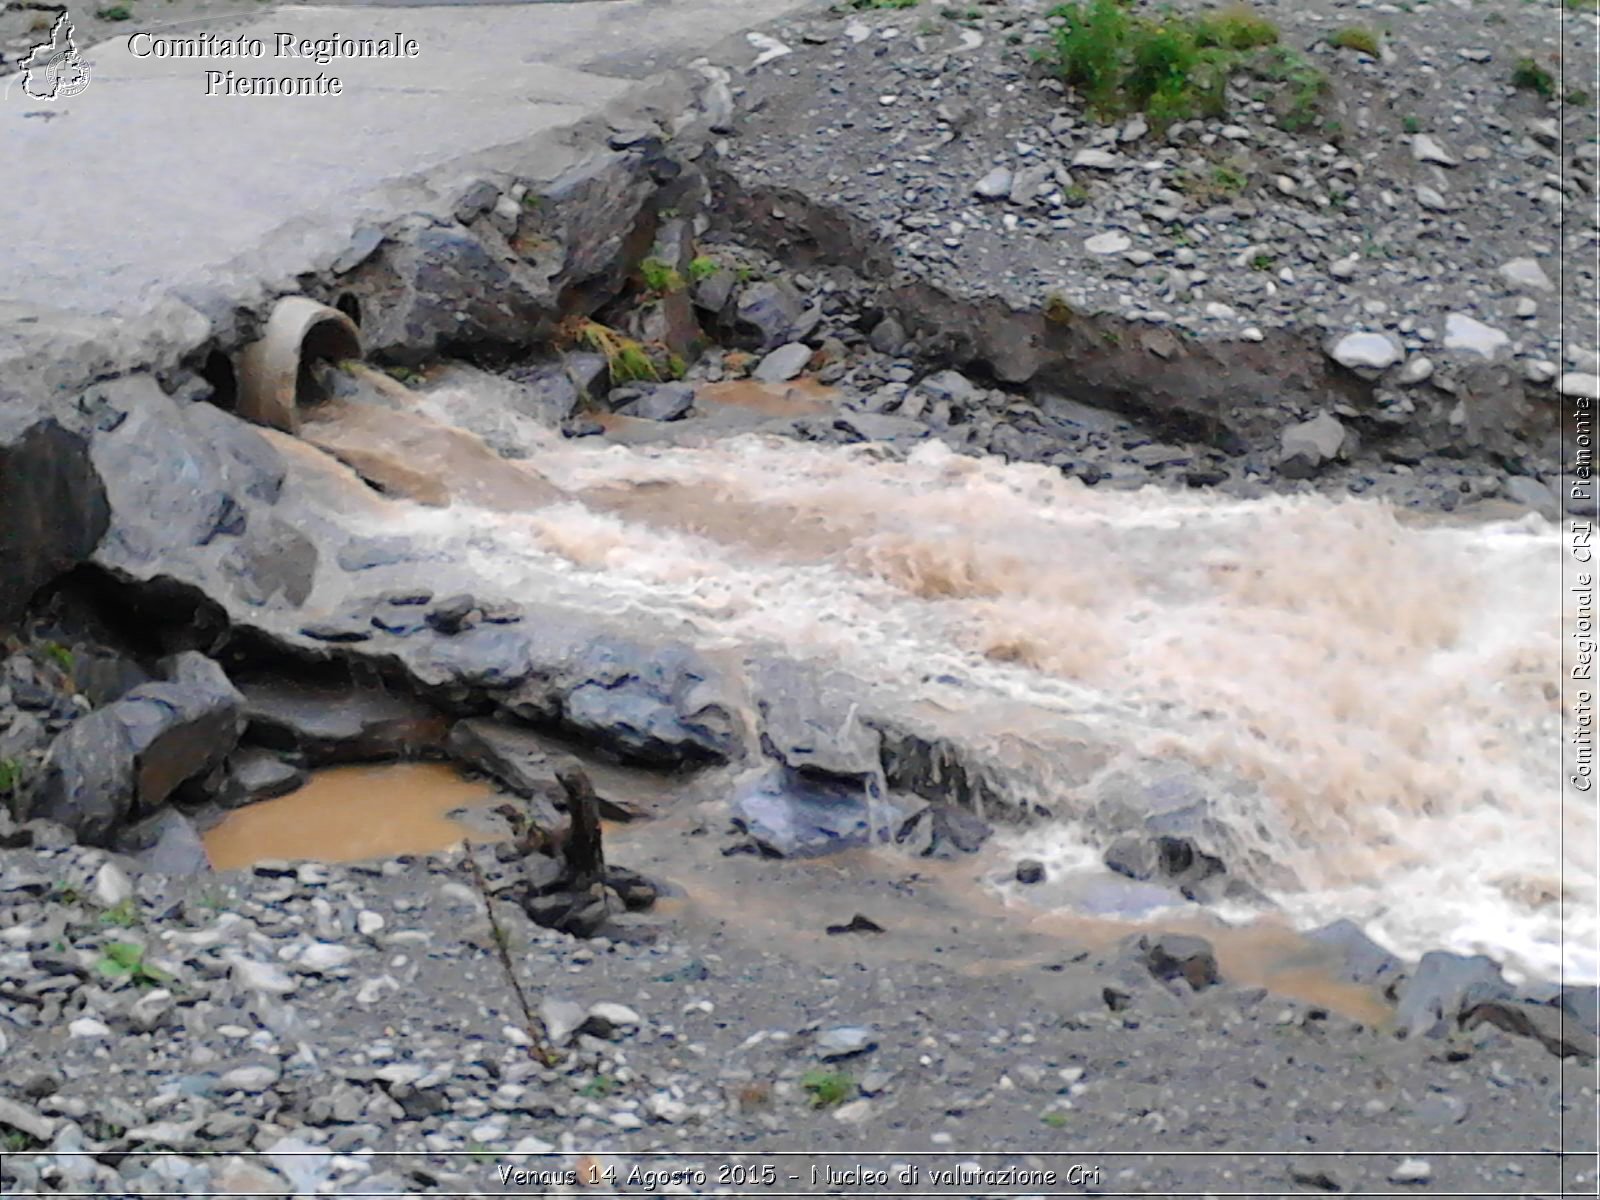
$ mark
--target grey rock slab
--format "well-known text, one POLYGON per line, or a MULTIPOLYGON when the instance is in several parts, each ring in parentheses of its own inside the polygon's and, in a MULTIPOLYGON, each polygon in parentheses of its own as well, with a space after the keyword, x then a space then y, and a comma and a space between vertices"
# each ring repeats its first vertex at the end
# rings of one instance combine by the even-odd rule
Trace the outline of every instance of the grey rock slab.
POLYGON ((994 168, 974 183, 972 192, 981 198, 995 200, 1007 197, 1013 185, 1013 172, 1005 167, 999 166, 994 168))
POLYGON ((1334 343, 1328 351, 1330 357, 1343 366, 1354 368, 1386 369, 1403 358, 1403 351, 1396 341, 1387 335, 1373 332, 1355 332, 1346 335, 1334 343))
POLYGON ((39 586, 76 563, 89 557, 108 528, 110 514, 106 494, 83 437, 52 420, 27 420, 0 411, 0 511, 8 515, 0 526, 0 623, 15 618, 39 586))
POLYGON ((1498 274, 1508 287, 1515 290, 1548 292, 1554 290, 1554 285, 1547 274, 1537 260, 1532 258, 1517 258, 1504 263, 1498 270, 1498 274))
POLYGON ((448 725, 444 717, 431 708, 408 697, 375 688, 345 688, 304 685, 278 679, 245 680, 242 684, 248 740, 272 750, 295 755, 311 764, 374 761, 411 755, 442 745, 448 725))
POLYGON ((1091 236, 1084 241, 1084 249, 1090 254, 1103 256, 1117 254, 1127 250, 1132 244, 1131 239, 1123 232, 1111 230, 1091 236))
POLYGON ((1435 139, 1429 135, 1419 133, 1412 137, 1412 152, 1415 159, 1420 162, 1434 163, 1450 167, 1458 165, 1458 160, 1435 139))
POLYGON ((1445 348, 1474 354, 1483 359, 1492 361, 1509 345, 1510 339, 1505 333, 1470 316, 1460 313, 1451 313, 1446 316, 1443 344, 1445 348))
POLYGON ((1285 475, 1294 478, 1305 478, 1315 473, 1328 463, 1340 457, 1345 449, 1348 432, 1338 418, 1325 411, 1308 420, 1287 428, 1281 433, 1279 467, 1285 475))
POLYGON ((813 352, 805 343, 794 342, 781 346, 770 352, 762 359, 753 372, 755 378, 764 382, 776 383, 791 380, 803 371, 813 352))

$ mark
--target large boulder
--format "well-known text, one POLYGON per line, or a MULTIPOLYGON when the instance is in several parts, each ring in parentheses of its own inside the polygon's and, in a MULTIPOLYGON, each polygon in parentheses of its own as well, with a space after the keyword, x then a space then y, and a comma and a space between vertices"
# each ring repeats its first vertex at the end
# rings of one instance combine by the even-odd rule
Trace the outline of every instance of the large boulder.
POLYGON ((300 683, 277 678, 242 681, 247 739, 255 745, 292 756, 305 765, 378 761, 418 757, 441 752, 448 730, 448 719, 420 701, 379 688, 300 683))
POLYGON ((130 815, 153 812, 185 781, 205 776, 218 768, 237 741, 241 727, 242 699, 215 663, 192 651, 167 661, 167 681, 142 684, 111 705, 87 714, 64 731, 53 743, 38 782, 25 798, 25 817, 51 819, 71 829, 84 843, 102 845, 130 815))
POLYGON ((625 760, 663 767, 726 760, 735 753, 739 744, 734 709, 720 674, 696 652, 682 645, 652 647, 618 636, 601 635, 585 646, 570 669, 561 704, 563 722, 573 731, 625 760))
POLYGON ((14 620, 38 587, 92 554, 108 527, 110 512, 104 487, 93 464, 86 439, 52 420, 35 420, 0 403, 0 540, 0 625, 14 620))
POLYGON ((472 718, 458 721, 452 728, 445 747, 451 757, 492 777, 512 792, 529 802, 527 816, 536 827, 552 831, 565 823, 556 809, 564 800, 564 793, 556 773, 566 758, 549 741, 534 731, 499 718, 472 718))
POLYGON ((1395 990, 1397 1005, 1395 1019, 1397 1032, 1411 1038, 1442 1036, 1482 1004, 1514 997, 1514 991, 1493 960, 1484 955, 1464 956, 1443 951, 1426 953, 1395 990))
POLYGON ((731 820, 763 853, 792 858, 813 857, 888 839, 893 829, 905 818, 902 810, 886 801, 877 801, 859 786, 778 766, 768 769, 742 787, 734 796, 731 820))

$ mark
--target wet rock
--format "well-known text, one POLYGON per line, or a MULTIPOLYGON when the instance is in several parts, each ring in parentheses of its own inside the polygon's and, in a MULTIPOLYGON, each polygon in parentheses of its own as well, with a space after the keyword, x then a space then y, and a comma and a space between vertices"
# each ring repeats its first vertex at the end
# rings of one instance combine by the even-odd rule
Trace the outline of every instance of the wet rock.
POLYGON ((0 409, 0 513, 8 514, 0 526, 0 623, 15 619, 37 589, 68 568, 90 557, 110 524, 110 512, 106 492, 90 456, 88 441, 52 420, 29 420, 23 413, 0 409))
POLYGON ((734 825, 764 852, 778 857, 797 858, 819 856, 884 839, 897 812, 889 804, 872 805, 861 788, 829 779, 807 776, 784 767, 774 767, 735 793, 731 814, 734 825))
POLYGON ((643 419, 665 422, 680 420, 691 411, 694 401, 694 388, 691 384, 679 382, 634 385, 613 389, 609 398, 614 411, 621 415, 643 419))
POLYGON ((1396 1030, 1408 1038, 1441 1036, 1470 1010, 1491 1001, 1512 998, 1514 991, 1501 975, 1498 965, 1486 956, 1464 956, 1441 951, 1426 953, 1396 990, 1396 1030))
POLYGON ((477 600, 470 594, 458 594, 440 601, 431 608, 425 618, 426 624, 443 634, 452 635, 461 632, 476 623, 477 600))
POLYGON ((1384 986, 1398 979, 1404 969, 1404 963, 1368 937, 1354 921, 1341 919, 1304 934, 1308 941, 1326 947, 1336 956, 1338 977, 1349 982, 1369 986, 1384 986))
POLYGON ((265 679, 241 683, 248 740, 258 746, 294 756, 305 765, 374 761, 418 756, 441 748, 447 732, 447 719, 420 702, 379 689, 324 686, 265 679))
POLYGON ((219 803, 228 808, 235 808, 287 794, 303 786, 308 777, 298 766, 269 751, 247 747, 237 751, 226 761, 227 781, 217 797, 219 803))
POLYGON ((191 651, 167 662, 169 681, 143 684, 121 699, 76 721, 53 743, 38 783, 28 799, 27 816, 57 820, 88 844, 105 844, 116 825, 137 805, 146 812, 156 809, 182 782, 209 773, 219 766, 240 736, 242 699, 215 663, 191 651))
POLYGON ((1309 478, 1343 455, 1348 431, 1333 414, 1324 412, 1308 420, 1283 430, 1280 441, 1279 471, 1289 478, 1309 478))
POLYGON ((742 350, 766 353, 792 340, 805 308, 804 298, 790 283, 781 280, 755 282, 744 286, 737 294, 729 334, 729 341, 742 350))
POLYGON ((860 685, 843 675, 818 673, 786 660, 771 660, 750 665, 756 693, 763 753, 800 774, 862 788, 880 772, 880 735, 861 721, 840 719, 860 685))
POLYGON ((912 848, 921 847, 917 852, 921 857, 951 858, 959 854, 976 853, 993 832, 990 825, 970 811, 951 804, 934 804, 927 806, 901 823, 895 834, 895 843, 912 848))
POLYGON ((563 796, 555 771, 564 757, 553 750, 547 740, 531 730, 498 718, 470 718, 454 723, 446 743, 446 750, 453 758, 488 774, 512 792, 531 802, 524 817, 541 830, 552 831, 566 826, 555 805, 563 796))
POLYGON ((1196 992, 1219 983, 1221 979, 1213 948, 1205 939, 1196 936, 1165 933, 1152 938, 1142 934, 1137 941, 1145 963, 1152 975, 1166 983, 1180 979, 1196 992))
POLYGON ((767 354, 752 372, 755 379, 769 383, 783 382, 794 378, 803 371, 813 353, 810 347, 803 343, 793 342, 781 346, 767 354))
POLYGON ((919 440, 931 436, 931 430, 923 422, 891 414, 862 412, 849 412, 838 415, 832 423, 834 429, 850 436, 849 440, 873 442, 892 442, 900 440, 919 440))
POLYGON ((1540 1042, 1551 1053, 1560 1058, 1575 1057, 1592 1061, 1597 1056, 1596 1034, 1561 1006, 1507 998, 1502 998, 1475 1005, 1462 1013, 1461 1023, 1468 1029, 1487 1022, 1514 1035, 1532 1038, 1540 1042))
POLYGON ((1043 882, 1047 876, 1043 864, 1036 860, 1028 859, 1019 862, 1016 867, 1014 877, 1021 884, 1030 885, 1043 882))
POLYGON ((483 624, 466 628, 453 636, 428 638, 410 659, 413 673, 426 686, 442 688, 462 698, 484 691, 500 692, 523 684, 533 672, 530 639, 513 626, 502 624, 483 624))
POLYGON ((337 552, 336 560, 343 571, 356 572, 408 562, 427 561, 430 556, 425 551, 419 550, 411 539, 395 536, 353 536, 337 552))
POLYGON ((662 765, 725 760, 734 752, 736 741, 733 707, 723 694, 721 677, 695 652, 683 646, 650 647, 619 637, 603 636, 587 644, 565 674, 569 683, 562 700, 562 720, 570 729, 631 761, 662 765))
POLYGON ((252 606, 262 607, 278 599, 294 607, 303 604, 313 590, 320 553, 315 543, 294 527, 274 514, 267 514, 252 522, 218 566, 235 594, 252 606))

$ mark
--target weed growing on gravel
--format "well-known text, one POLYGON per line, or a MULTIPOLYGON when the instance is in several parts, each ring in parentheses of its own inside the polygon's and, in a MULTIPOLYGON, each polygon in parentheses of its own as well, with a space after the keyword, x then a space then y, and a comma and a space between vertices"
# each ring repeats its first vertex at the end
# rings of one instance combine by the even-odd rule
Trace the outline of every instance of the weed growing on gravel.
POLYGON ((1187 16, 1165 9, 1158 17, 1132 14, 1126 0, 1075 0, 1051 10, 1050 16, 1061 20, 1052 58, 1063 79, 1083 97, 1092 113, 1107 121, 1134 111, 1144 112, 1158 131, 1179 120, 1202 116, 1219 117, 1226 111, 1228 81, 1260 50, 1276 45, 1279 35, 1275 24, 1241 4, 1216 13, 1187 16))
POLYGON ((1591 95, 1586 91, 1579 89, 1574 89, 1567 92, 1563 97, 1564 103, 1572 107, 1589 108, 1591 101, 1591 95))
POLYGON ((654 258, 647 258, 640 265, 640 273, 647 288, 654 293, 664 295, 684 290, 685 285, 682 275, 671 265, 654 258))
POLYGON ((1415 135, 1421 131, 1421 122, 1419 118, 1407 115, 1402 121, 1402 128, 1405 133, 1409 135, 1415 135))
POLYGON ((1534 91, 1547 100, 1555 95, 1556 84, 1553 75, 1530 56, 1525 56, 1518 59, 1514 65, 1511 76, 1511 85, 1519 89, 1534 91))
POLYGON ((41 648, 45 655, 63 672, 70 675, 75 665, 75 655, 70 648, 58 642, 52 641, 46 641, 41 648))
POLYGON ((1327 76, 1300 52, 1287 47, 1275 46, 1262 52, 1249 62, 1248 69, 1258 77, 1283 85, 1285 90, 1279 104, 1279 124, 1286 132, 1301 132, 1314 128, 1322 119, 1322 107, 1331 89, 1327 76))
POLYGON ((0 758, 0 796, 8 796, 20 790, 20 786, 23 779, 23 772, 21 763, 17 758, 0 758))
POLYGON ((132 19, 133 13, 128 6, 120 4, 97 10, 96 15, 99 19, 110 22, 126 21, 132 19))
POLYGON ((855 1080, 848 1073, 828 1071, 818 1068, 806 1073, 801 1080, 801 1086, 810 1093, 813 1106, 817 1108, 826 1108, 838 1106, 854 1095, 856 1088, 855 1080))
POLYGON ((1265 253, 1258 253, 1252 257, 1249 264, 1251 269, 1258 272, 1264 272, 1269 271, 1275 266, 1276 260, 1273 255, 1265 253))
POLYGON ((1600 0, 1563 0, 1564 7, 1573 11, 1600 13, 1600 0))
POLYGON ((34 1148, 43 1143, 38 1143, 29 1135, 20 1130, 8 1128, 0 1132, 0 1150, 9 1153, 19 1154, 34 1148))
POLYGON ((576 325, 575 340, 606 358, 609 372, 614 384, 633 382, 661 382, 661 372, 641 344, 598 322, 585 320, 576 325))
POLYGON ((124 928, 130 928, 140 923, 138 911, 132 899, 126 899, 100 913, 99 922, 103 925, 124 928))
POLYGON ((168 973, 144 961, 144 948, 134 943, 114 942, 104 946, 103 955, 96 963, 97 969, 104 975, 115 978, 127 977, 139 986, 154 986, 171 981, 171 977, 168 973))
POLYGON ((615 1088, 615 1082, 610 1076, 599 1074, 583 1086, 579 1091, 579 1095, 587 1099, 599 1099, 610 1095, 615 1088))
POLYGON ((1052 1128, 1059 1129, 1066 1127, 1068 1123, 1068 1118, 1066 1114, 1060 1111, 1051 1111, 1043 1114, 1040 1119, 1042 1123, 1052 1128))
POLYGON ((722 267, 714 257, 702 255, 692 259, 688 266, 688 271, 690 280, 697 283, 706 280, 716 273, 722 267))
POLYGON ((1374 58, 1378 58, 1380 51, 1379 35, 1369 28, 1362 26, 1348 26, 1338 30, 1328 39, 1333 48, 1354 50, 1374 58))

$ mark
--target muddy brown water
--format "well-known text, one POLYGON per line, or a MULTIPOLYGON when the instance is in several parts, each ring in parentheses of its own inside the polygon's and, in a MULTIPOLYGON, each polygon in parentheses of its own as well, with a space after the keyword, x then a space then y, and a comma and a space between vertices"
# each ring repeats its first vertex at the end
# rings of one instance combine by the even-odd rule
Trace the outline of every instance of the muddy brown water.
MULTIPOLYGON (((1109 950, 1119 939, 1138 932, 1188 932, 1207 938, 1215 948, 1225 979, 1331 1010, 1367 1025, 1381 1026, 1391 1010, 1375 992, 1334 979, 1327 953, 1272 918, 1232 927, 1203 912, 1140 921, 1089 917, 1007 901, 987 884, 1009 865, 991 850, 952 861, 918 859, 889 848, 860 848, 820 859, 785 861, 726 855, 725 779, 673 780, 593 763, 597 787, 628 799, 652 817, 625 825, 606 823, 608 857, 669 883, 672 894, 656 907, 677 926, 761 951, 779 947, 796 958, 826 966, 848 960, 924 961, 961 974, 1005 979, 1046 994, 1065 977, 1049 969, 1082 953, 1109 950), (826 931, 860 913, 884 927, 884 934, 836 935, 826 931)), ((508 800, 489 781, 467 778, 444 763, 398 763, 326 768, 295 793, 235 811, 205 835, 206 849, 216 870, 242 869, 262 860, 348 862, 443 851, 468 840, 486 844, 506 837, 490 810, 508 800)))

